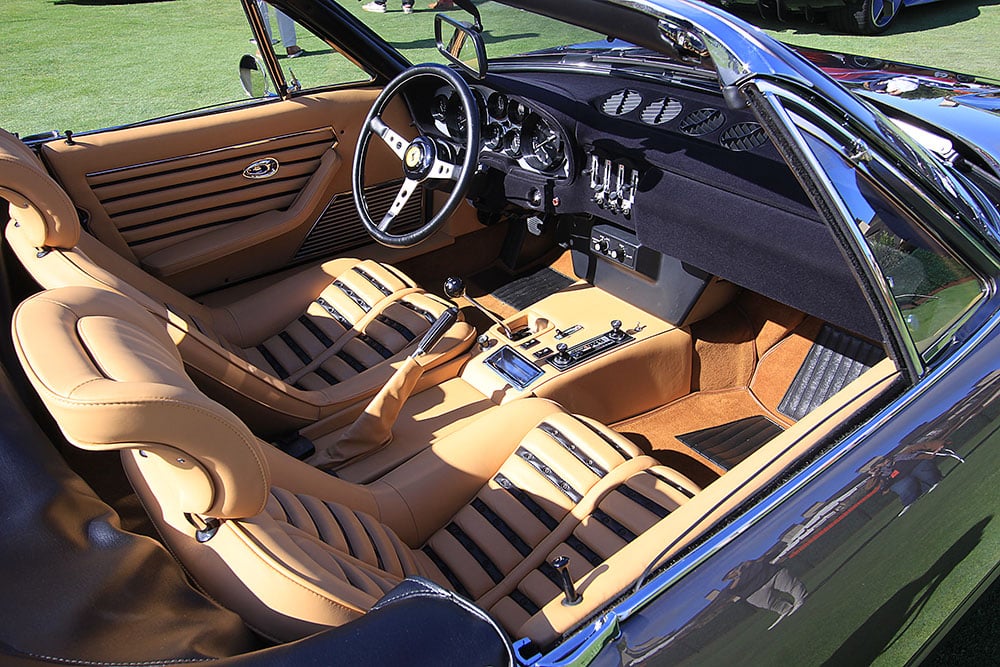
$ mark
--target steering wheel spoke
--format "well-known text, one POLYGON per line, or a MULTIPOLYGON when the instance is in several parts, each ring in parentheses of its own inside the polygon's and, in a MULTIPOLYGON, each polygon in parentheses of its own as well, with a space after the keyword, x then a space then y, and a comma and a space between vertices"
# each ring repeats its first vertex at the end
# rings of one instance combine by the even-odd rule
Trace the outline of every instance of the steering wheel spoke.
POLYGON ((379 116, 373 116, 369 122, 369 127, 375 135, 380 137, 391 150, 402 160, 409 142, 402 137, 381 120, 379 116))
POLYGON ((405 179, 389 209, 383 217, 377 227, 381 232, 386 232, 398 215, 402 210, 413 193, 418 187, 418 182, 412 179, 405 179))
POLYGON ((460 165, 455 165, 439 157, 434 160, 428 173, 428 178, 456 181, 460 179, 462 173, 462 169, 460 165))

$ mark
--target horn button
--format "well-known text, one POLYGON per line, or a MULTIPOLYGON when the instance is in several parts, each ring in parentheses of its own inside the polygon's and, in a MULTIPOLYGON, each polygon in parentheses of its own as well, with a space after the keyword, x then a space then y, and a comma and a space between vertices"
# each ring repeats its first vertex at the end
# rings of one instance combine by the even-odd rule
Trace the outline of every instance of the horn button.
POLYGON ((436 147, 431 141, 421 135, 413 140, 405 150, 403 156, 403 169, 406 177, 414 180, 421 181, 427 178, 436 156, 436 147))

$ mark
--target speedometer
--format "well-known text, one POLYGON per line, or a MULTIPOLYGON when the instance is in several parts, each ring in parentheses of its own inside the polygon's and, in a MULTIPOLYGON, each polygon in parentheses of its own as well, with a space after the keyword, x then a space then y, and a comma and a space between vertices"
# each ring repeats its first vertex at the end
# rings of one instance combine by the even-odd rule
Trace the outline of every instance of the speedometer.
POLYGON ((545 120, 536 114, 531 114, 526 118, 523 128, 521 145, 523 154, 527 163, 534 168, 544 171, 554 170, 561 166, 566 159, 565 146, 561 134, 545 120))

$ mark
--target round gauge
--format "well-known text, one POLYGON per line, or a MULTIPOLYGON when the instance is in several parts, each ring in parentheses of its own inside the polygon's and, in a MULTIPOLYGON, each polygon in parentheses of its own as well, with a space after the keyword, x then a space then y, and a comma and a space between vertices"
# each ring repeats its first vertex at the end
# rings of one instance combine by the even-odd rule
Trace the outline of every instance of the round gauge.
POLYGON ((498 123, 494 122, 488 124, 483 134, 484 145, 489 149, 496 150, 503 147, 504 141, 504 128, 498 123))
POLYGON ((487 98, 487 109, 490 116, 496 119, 501 120, 507 117, 509 100, 503 93, 498 92, 494 92, 487 98))
POLYGON ((476 88, 472 88, 472 94, 478 108, 479 113, 480 117, 484 117, 486 114, 487 106, 487 102, 482 92, 476 88))
POLYGON ((529 109, 521 102, 512 101, 508 106, 508 116, 511 122, 517 124, 521 123, 529 113, 529 109))
POLYGON ((448 132, 451 137, 456 139, 460 139, 464 138, 466 127, 467 119, 462 102, 458 95, 452 95, 447 101, 447 108, 444 121, 447 127, 448 132))
POLYGON ((503 149, 506 154, 511 157, 520 157, 522 149, 522 143, 520 129, 512 129, 507 131, 503 138, 503 149))
POLYGON ((535 114, 531 114, 526 120, 524 124, 522 139, 522 148, 525 154, 525 158, 530 166, 543 171, 549 171, 560 167, 566 158, 564 142, 560 133, 546 121, 535 114))
POLYGON ((448 97, 444 95, 437 95, 433 98, 431 112, 433 118, 438 121, 445 121, 448 113, 449 103, 448 97))

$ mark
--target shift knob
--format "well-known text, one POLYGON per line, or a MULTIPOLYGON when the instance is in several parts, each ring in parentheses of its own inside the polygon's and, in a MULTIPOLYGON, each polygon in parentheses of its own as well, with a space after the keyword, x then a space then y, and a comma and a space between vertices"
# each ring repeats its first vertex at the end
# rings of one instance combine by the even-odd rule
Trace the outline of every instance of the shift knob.
POLYGON ((560 343, 556 345, 557 354, 555 356, 560 362, 565 363, 569 362, 573 359, 568 352, 568 345, 565 343, 560 343))
POLYGON ((457 276, 452 276, 445 279, 443 288, 445 295, 452 299, 455 299, 464 297, 466 292, 466 287, 463 279, 457 276))
POLYGON ((612 328, 609 335, 612 340, 619 341, 625 338, 626 334, 622 330, 622 321, 617 319, 611 321, 611 326, 612 328))

